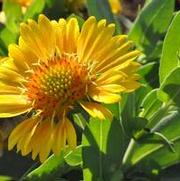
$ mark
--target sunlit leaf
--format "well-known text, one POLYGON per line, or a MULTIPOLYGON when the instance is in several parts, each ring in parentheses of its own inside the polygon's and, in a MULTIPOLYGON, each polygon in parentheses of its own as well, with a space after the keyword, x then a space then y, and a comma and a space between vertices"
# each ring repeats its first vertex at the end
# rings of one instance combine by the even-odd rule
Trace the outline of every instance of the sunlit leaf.
POLYGON ((174 69, 166 78, 163 82, 160 88, 160 91, 158 93, 159 98, 164 101, 169 102, 173 102, 178 106, 180 107, 180 103, 179 99, 180 95, 180 67, 178 67, 174 69))
POLYGON ((180 113, 177 112, 167 120, 166 123, 162 124, 161 127, 159 127, 158 131, 163 135, 170 141, 174 143, 174 146, 175 152, 172 152, 168 146, 162 140, 158 138, 153 136, 148 138, 148 137, 145 138, 137 142, 133 141, 131 145, 130 144, 131 150, 126 158, 128 158, 125 163, 125 166, 128 166, 128 164, 132 165, 141 164, 144 159, 147 163, 147 161, 152 160, 155 162, 163 169, 167 167, 176 163, 180 162, 179 158, 180 156, 180 113))
POLYGON ((82 164, 82 147, 81 145, 79 146, 74 150, 71 151, 67 154, 66 155, 64 158, 67 164, 71 166, 77 166, 82 164))
POLYGON ((37 1, 38 0, 34 1, 33 2, 30 6, 30 8, 29 6, 26 12, 23 19, 25 20, 23 21, 25 21, 30 18, 34 18, 36 15, 37 17, 40 12, 41 14, 45 6, 45 0, 39 0, 37 1))
POLYGON ((83 148, 82 152, 83 158, 83 169, 84 179, 85 181, 94 180, 98 180, 109 181, 116 170, 119 169, 120 165, 121 165, 121 161, 124 150, 125 147, 123 138, 122 129, 118 121, 114 120, 111 122, 108 120, 101 121, 97 119, 91 119, 89 124, 86 128, 84 132, 83 141, 82 140, 83 148))
POLYGON ((165 38, 163 48, 162 55, 160 63, 160 69, 159 71, 160 79, 161 84, 171 71, 179 65, 180 65, 180 37, 176 35, 180 34, 180 27, 179 29, 180 21, 180 12, 178 12, 174 18, 169 28, 165 38))
POLYGON ((163 38, 165 31, 166 33, 167 27, 168 27, 173 14, 175 0, 153 0, 146 4, 146 5, 140 13, 137 18, 132 28, 129 33, 129 38, 133 40, 137 45, 147 56, 151 56, 151 54, 159 41, 163 38))
POLYGON ((3 3, 3 10, 5 13, 6 17, 6 21, 5 23, 7 27, 10 31, 14 33, 18 33, 19 31, 19 25, 22 20, 22 13, 21 6, 19 4, 12 0, 4 0, 3 3))

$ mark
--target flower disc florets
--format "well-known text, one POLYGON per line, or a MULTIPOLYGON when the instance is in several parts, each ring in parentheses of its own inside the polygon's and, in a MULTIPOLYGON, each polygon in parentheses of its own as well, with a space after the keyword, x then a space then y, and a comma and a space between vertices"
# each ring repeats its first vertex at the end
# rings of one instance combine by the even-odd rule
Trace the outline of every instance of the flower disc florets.
POLYGON ((82 99, 86 94, 87 89, 90 82, 90 78, 87 66, 81 64, 77 61, 77 56, 69 56, 57 57, 52 60, 50 60, 46 63, 41 64, 37 66, 32 75, 29 79, 28 84, 28 96, 30 100, 34 101, 34 109, 40 109, 44 115, 48 116, 52 115, 54 111, 58 112, 59 110, 61 113, 64 108, 70 107, 78 100, 82 99))

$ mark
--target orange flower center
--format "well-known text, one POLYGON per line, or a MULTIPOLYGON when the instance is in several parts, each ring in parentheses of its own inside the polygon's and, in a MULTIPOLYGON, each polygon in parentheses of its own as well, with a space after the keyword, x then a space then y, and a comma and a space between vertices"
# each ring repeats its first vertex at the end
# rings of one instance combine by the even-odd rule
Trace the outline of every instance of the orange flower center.
POLYGON ((52 115, 55 111, 61 114, 66 110, 64 109, 70 108, 78 100, 82 99, 86 94, 87 88, 90 82, 87 66, 83 65, 78 62, 76 57, 71 57, 65 56, 67 57, 56 58, 38 66, 37 66, 29 80, 27 85, 28 89, 28 96, 31 101, 33 101, 35 109, 41 110, 44 115, 48 116, 52 115))

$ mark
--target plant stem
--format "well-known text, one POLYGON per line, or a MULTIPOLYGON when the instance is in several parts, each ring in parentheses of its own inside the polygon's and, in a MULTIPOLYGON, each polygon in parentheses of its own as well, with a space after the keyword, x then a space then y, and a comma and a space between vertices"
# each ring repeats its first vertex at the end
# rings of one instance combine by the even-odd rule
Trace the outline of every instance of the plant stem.
POLYGON ((134 139, 131 139, 127 149, 124 155, 122 163, 123 169, 127 169, 128 168, 132 165, 131 161, 131 157, 134 151, 134 147, 136 142, 135 141, 134 139))

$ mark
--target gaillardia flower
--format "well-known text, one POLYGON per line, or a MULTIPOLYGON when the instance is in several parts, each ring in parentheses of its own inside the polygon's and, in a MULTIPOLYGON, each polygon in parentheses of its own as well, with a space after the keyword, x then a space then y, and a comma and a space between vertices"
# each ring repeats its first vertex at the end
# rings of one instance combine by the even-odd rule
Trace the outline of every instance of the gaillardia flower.
POLYGON ((68 20, 60 19, 59 22, 51 21, 43 15, 40 15, 37 23, 33 20, 29 20, 27 24, 23 23, 20 28, 20 36, 18 45, 13 44, 9 46, 9 57, 2 62, 0 68, 0 117, 11 117, 30 112, 32 113, 30 117, 18 125, 12 132, 9 138, 8 146, 10 150, 17 144, 17 151, 21 150, 22 155, 26 155, 32 152, 32 158, 35 159, 38 154, 42 163, 47 157, 51 151, 56 154, 67 144, 73 149, 76 145, 76 135, 75 130, 71 122, 68 118, 68 114, 78 105, 93 117, 97 117, 102 120, 106 118, 112 119, 111 112, 100 103, 109 104, 118 102, 121 98, 120 93, 132 91, 139 87, 138 78, 136 71, 140 65, 134 61, 141 52, 132 49, 132 42, 128 41, 126 35, 121 35, 113 36, 115 28, 114 24, 106 25, 106 20, 96 21, 95 17, 90 17, 85 22, 80 30, 77 20, 73 17, 68 20))

